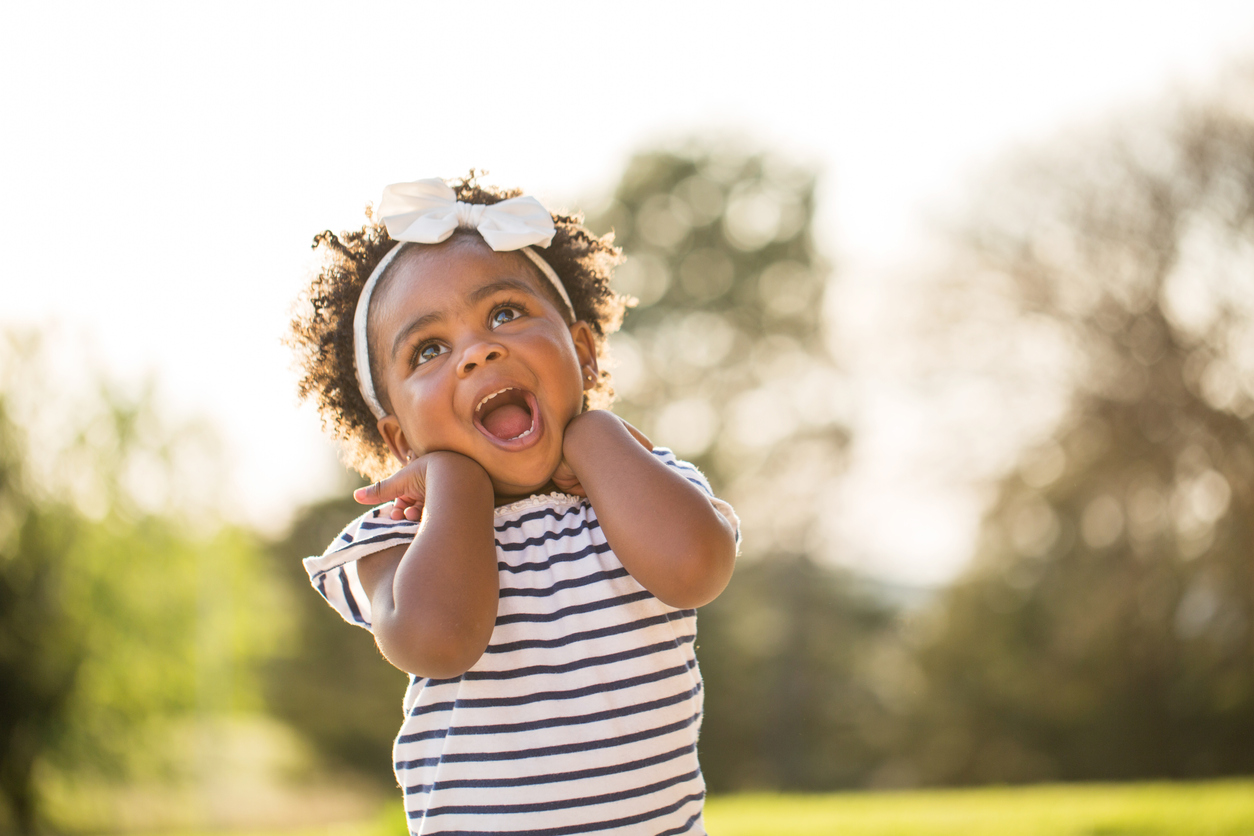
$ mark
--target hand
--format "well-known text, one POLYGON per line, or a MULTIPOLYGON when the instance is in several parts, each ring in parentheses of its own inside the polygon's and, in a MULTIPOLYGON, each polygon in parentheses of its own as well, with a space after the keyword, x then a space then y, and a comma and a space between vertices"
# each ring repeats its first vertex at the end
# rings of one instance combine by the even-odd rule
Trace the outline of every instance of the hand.
MULTIPOLYGON (((561 491, 565 493, 586 497, 586 492, 583 488, 577 476, 565 457, 564 457, 551 478, 554 485, 561 491)), ((592 410, 575 417, 566 427, 566 434, 575 423, 585 416, 595 413, 609 415, 622 424, 637 441, 648 451, 652 451, 654 447, 649 439, 642 432, 618 416, 606 410, 592 410)))
POLYGON ((427 468, 435 456, 454 456, 465 458, 458 454, 440 451, 422 455, 407 463, 392 475, 376 483, 356 490, 353 495, 356 501, 363 504, 375 505, 394 499, 389 518, 395 521, 403 519, 416 522, 420 520, 425 501, 427 468))

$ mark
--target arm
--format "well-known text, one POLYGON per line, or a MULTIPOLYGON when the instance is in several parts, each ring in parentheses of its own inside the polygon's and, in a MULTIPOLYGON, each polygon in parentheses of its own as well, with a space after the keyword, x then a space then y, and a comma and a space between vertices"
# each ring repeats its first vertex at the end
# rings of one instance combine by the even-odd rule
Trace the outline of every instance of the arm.
POLYGON ((452 452, 434 452, 418 458, 387 479, 356 492, 357 500, 372 504, 401 496, 420 497, 424 515, 418 533, 408 547, 399 546, 360 559, 357 573, 371 601, 374 636, 381 652, 397 668, 423 677, 442 678, 458 677, 477 662, 490 640, 498 607, 498 575, 493 528, 493 490, 486 472, 469 458, 452 452))
POLYGON ((605 410, 593 410, 575 417, 566 428, 563 444, 564 459, 596 511, 605 536, 622 564, 640 584, 669 606, 680 608, 698 607, 711 601, 726 587, 732 573, 736 549, 733 528, 712 506, 707 496, 681 474, 661 462, 640 443, 623 421, 605 410))

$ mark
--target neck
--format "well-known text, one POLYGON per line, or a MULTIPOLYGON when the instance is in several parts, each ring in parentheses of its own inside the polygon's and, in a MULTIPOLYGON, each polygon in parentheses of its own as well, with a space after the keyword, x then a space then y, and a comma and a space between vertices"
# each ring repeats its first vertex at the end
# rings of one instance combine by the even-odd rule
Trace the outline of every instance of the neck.
POLYGON ((529 493, 513 494, 508 494, 496 493, 494 496, 494 505, 499 508, 534 496, 542 496, 555 493, 568 494, 550 480, 549 482, 534 491, 529 493))

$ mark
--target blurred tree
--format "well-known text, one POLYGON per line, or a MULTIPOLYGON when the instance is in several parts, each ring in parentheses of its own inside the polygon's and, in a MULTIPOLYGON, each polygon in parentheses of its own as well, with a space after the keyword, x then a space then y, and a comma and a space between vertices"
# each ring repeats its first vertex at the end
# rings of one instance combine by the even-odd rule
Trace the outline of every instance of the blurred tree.
POLYGON ((932 682, 915 759, 922 780, 943 782, 1203 776, 1254 770, 1254 389, 1254 135, 1254 74, 1233 77, 1219 95, 1072 145, 1058 156, 1033 158, 1001 179, 977 207, 954 283, 935 311, 947 322, 990 306, 973 301, 972 289, 1010 301, 1014 319, 999 323, 1000 333, 1046 333, 1055 356, 1069 359, 1070 411, 1051 439, 1031 449, 998 487, 972 571, 945 596, 934 635, 920 655, 932 682))
POLYGON ((661 151, 638 154, 629 163, 608 207, 588 219, 597 232, 612 232, 629 259, 614 274, 617 288, 639 300, 612 341, 617 413, 704 470, 718 493, 736 504, 744 522, 746 555, 753 557, 771 553, 800 554, 812 551, 821 490, 841 470, 848 435, 842 423, 845 387, 824 343, 823 302, 829 273, 813 241, 815 174, 771 155, 708 142, 677 152, 661 151))
POLYGON ((740 565, 736 578, 719 599, 701 611, 698 653, 707 694, 700 748, 702 770, 711 791, 722 792, 766 788, 813 791, 862 786, 873 780, 878 767, 896 744, 892 715, 877 685, 885 680, 877 668, 884 653, 892 653, 893 615, 880 600, 862 590, 844 574, 802 556, 780 557, 740 565))
POLYGON ((41 508, 31 498, 22 459, 23 439, 7 414, 5 402, 0 398, 0 694, 0 790, 6 804, 10 824, 23 834, 35 830, 37 810, 33 771, 37 760, 56 739, 65 719, 83 655, 83 639, 70 618, 60 594, 66 554, 79 523, 72 509, 48 504, 41 508))
POLYGON ((884 747, 885 704, 863 674, 891 622, 887 610, 821 561, 827 556, 817 539, 825 487, 842 472, 848 434, 842 423, 845 386, 825 344, 823 309, 829 270, 816 250, 813 234, 815 175, 776 156, 715 143, 696 143, 683 150, 640 153, 630 161, 608 206, 588 220, 597 232, 613 231, 628 260, 614 275, 617 288, 639 300, 612 341, 617 412, 704 470, 718 493, 734 504, 743 521, 744 556, 728 591, 702 611, 698 653, 708 687, 701 750, 708 785, 714 792, 755 787, 812 790, 858 785, 867 781, 884 747))
POLYGON ((369 633, 345 623, 312 588, 300 560, 321 553, 347 523, 363 511, 345 489, 345 496, 308 506, 295 518, 286 537, 270 546, 276 572, 286 588, 295 622, 291 641, 267 668, 267 699, 273 711, 305 735, 320 752, 386 788, 396 786, 391 766, 391 746, 403 719, 401 701, 407 678, 383 658, 369 633))
POLYGON ((152 770, 196 778, 199 768, 195 750, 174 751, 165 738, 175 721, 255 707, 257 686, 250 671, 277 640, 280 627, 254 539, 241 530, 212 525, 210 508, 179 509, 173 503, 180 494, 191 500, 200 493, 180 487, 184 479, 211 479, 196 438, 187 429, 170 429, 157 418, 150 396, 128 397, 97 381, 70 406, 49 381, 59 380, 36 340, 0 342, 0 621, 0 785, 10 826, 27 833, 39 826, 37 770, 49 766, 69 775, 97 774, 110 779, 152 770), (27 437, 37 427, 39 446, 27 437))

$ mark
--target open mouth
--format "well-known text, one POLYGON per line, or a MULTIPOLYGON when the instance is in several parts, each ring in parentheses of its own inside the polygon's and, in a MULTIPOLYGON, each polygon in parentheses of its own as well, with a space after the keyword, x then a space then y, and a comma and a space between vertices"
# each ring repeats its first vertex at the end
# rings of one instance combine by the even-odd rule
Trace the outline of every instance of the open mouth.
POLYGON ((530 393, 514 388, 504 388, 488 395, 481 400, 475 409, 475 422, 489 435, 501 441, 518 441, 531 435, 536 428, 535 411, 535 399, 530 393))

